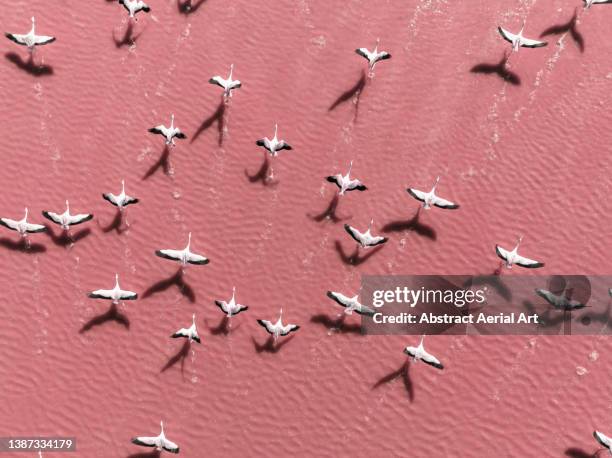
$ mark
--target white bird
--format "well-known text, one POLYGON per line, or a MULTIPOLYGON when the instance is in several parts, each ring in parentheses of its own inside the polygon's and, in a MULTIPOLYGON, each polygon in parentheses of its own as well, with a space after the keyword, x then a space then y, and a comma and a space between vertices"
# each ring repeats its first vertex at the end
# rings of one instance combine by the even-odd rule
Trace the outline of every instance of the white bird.
POLYGON ((158 250, 154 253, 160 257, 180 262, 184 266, 188 264, 204 265, 210 262, 207 258, 201 255, 190 252, 191 235, 191 231, 188 235, 188 242, 186 246, 183 250, 178 250, 166 249, 158 250))
POLYGON ((179 449, 178 445, 167 439, 164 433, 163 422, 164 421, 160 422, 161 426, 161 431, 159 435, 154 437, 143 437, 145 436, 136 437, 131 440, 134 444, 142 446, 151 447, 155 447, 157 451, 165 450, 171 453, 177 454, 179 453, 179 449))
POLYGON ((362 233, 353 227, 347 224, 343 225, 346 231, 358 244, 364 248, 368 248, 374 246, 387 242, 388 238, 380 236, 373 236, 371 233, 371 227, 373 223, 372 219, 366 232, 362 233))
POLYGON ((609 437, 598 431, 594 431, 593 434, 594 437, 597 441, 600 444, 609 451, 610 455, 612 455, 612 438, 609 437))
POLYGON ((407 188, 407 192, 413 197, 423 203, 423 209, 430 209, 432 205, 440 208, 447 209, 455 209, 459 208, 459 205, 439 197, 435 193, 435 191, 439 181, 440 177, 437 177, 435 183, 432 188, 430 192, 425 192, 412 188, 407 188))
POLYGON ((224 96, 226 99, 232 96, 232 90, 237 89, 241 87, 241 82, 238 80, 232 80, 233 67, 233 63, 230 66, 230 72, 228 78, 226 79, 218 75, 213 77, 209 80, 209 83, 218 85, 224 89, 224 96))
POLYGON ((138 203, 139 199, 130 196, 125 193, 125 187, 124 180, 121 181, 122 189, 120 194, 116 195, 112 193, 102 193, 103 198, 115 206, 121 211, 128 205, 138 203))
POLYGON ((135 14, 141 11, 148 13, 151 9, 146 3, 141 0, 119 0, 119 4, 123 5, 128 12, 130 17, 135 19, 135 14))
POLYGON ((426 351, 423 344, 424 336, 422 336, 418 347, 407 346, 403 352, 412 357, 414 361, 420 360, 430 365, 439 369, 443 369, 444 368, 441 362, 434 356, 426 351))
POLYGON ((273 157, 277 156, 279 151, 284 150, 290 150, 293 148, 288 143, 283 140, 279 140, 277 136, 277 124, 275 124, 275 133, 273 139, 268 139, 268 137, 265 137, 256 141, 256 144, 265 148, 273 157))
POLYGON ((22 220, 15 220, 7 218, 0 218, 0 224, 10 229, 18 232, 21 236, 25 238, 30 233, 35 233, 47 231, 44 225, 29 223, 27 221, 28 212, 28 208, 25 208, 25 214, 22 220))
POLYGON ((233 291, 232 296, 229 302, 223 301, 215 300, 215 304, 230 318, 240 313, 240 312, 248 310, 249 307, 247 306, 236 303, 235 298, 235 287, 233 287, 233 291))
POLYGON ((194 341, 201 345, 201 341, 197 331, 195 320, 195 313, 192 316, 192 325, 188 328, 182 328, 170 336, 174 338, 184 337, 189 339, 189 342, 194 341))
POLYGON ((90 220, 93 218, 93 214, 79 214, 71 215, 70 212, 69 203, 66 199, 66 209, 64 213, 60 214, 48 211, 43 211, 42 213, 44 217, 61 226, 63 230, 68 230, 70 226, 77 225, 90 220))
POLYGON ((523 24, 518 34, 514 34, 505 29, 498 25, 498 30, 501 35, 504 39, 512 44, 512 50, 516 52, 521 47, 536 48, 546 46, 548 42, 525 38, 523 35, 523 31, 525 26, 525 21, 523 21, 523 24))
POLYGON ((32 23, 32 27, 30 31, 26 34, 21 34, 5 33, 5 36, 16 43, 20 45, 27 46, 30 52, 32 52, 36 46, 44 45, 52 42, 56 40, 56 38, 51 36, 36 35, 35 30, 35 19, 33 16, 31 19, 32 23))
POLYGON ((267 320, 262 320, 258 319, 257 322, 266 329, 267 332, 272 335, 274 340, 277 340, 281 336, 285 336, 294 331, 297 331, 300 327, 300 326, 293 324, 282 325, 282 309, 281 307, 280 311, 280 315, 276 323, 273 323, 267 320))
POLYGON ((148 129, 148 131, 155 134, 159 134, 165 137, 165 145, 175 146, 174 138, 184 139, 188 137, 178 128, 174 126, 174 114, 172 114, 170 128, 163 125, 159 125, 155 127, 148 129))
POLYGON ((551 292, 547 290, 538 288, 539 289, 535 289, 536 294, 537 294, 543 298, 556 309, 569 311, 579 309, 586 307, 586 305, 578 301, 570 299, 564 294, 556 295, 551 292))
POLYGON ((88 294, 88 297, 96 299, 101 299, 112 300, 112 304, 117 304, 121 301, 126 300, 134 300, 138 298, 138 294, 134 292, 126 290, 122 290, 119 285, 118 274, 115 275, 116 281, 114 288, 110 290, 101 289, 93 291, 88 294))
POLYGON ((508 251, 504 249, 498 245, 496 245, 496 253, 501 259, 505 261, 507 267, 511 268, 513 264, 528 268, 536 268, 543 267, 545 263, 543 263, 518 255, 518 249, 523 237, 521 236, 518 241, 515 247, 512 251, 508 251))
POLYGON ((356 53, 368 60, 370 74, 374 69, 376 63, 382 60, 390 59, 392 55, 385 51, 378 51, 378 47, 380 39, 377 37, 375 49, 371 52, 366 48, 359 48, 355 50, 356 53))
POLYGON ((336 292, 328 291, 327 294, 328 297, 336 302, 344 308, 345 306, 344 313, 350 315, 354 311, 358 314, 363 315, 370 316, 374 315, 375 311, 371 308, 362 304, 358 300, 358 294, 352 297, 348 297, 340 293, 336 292))
POLYGON ((340 190, 338 195, 344 195, 345 192, 354 190, 363 191, 367 190, 367 187, 361 183, 358 179, 350 180, 350 174, 352 167, 353 161, 351 161, 349 167, 347 174, 343 176, 342 174, 337 174, 326 178, 328 182, 334 183, 340 190))
POLYGON ((593 5, 597 4, 601 4, 612 3, 612 0, 583 0, 584 4, 584 9, 588 9, 593 5))

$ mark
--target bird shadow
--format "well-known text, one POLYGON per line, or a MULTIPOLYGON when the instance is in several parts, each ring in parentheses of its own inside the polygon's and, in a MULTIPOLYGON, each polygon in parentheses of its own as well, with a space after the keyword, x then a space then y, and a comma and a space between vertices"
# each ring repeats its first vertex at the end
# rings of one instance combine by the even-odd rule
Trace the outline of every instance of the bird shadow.
POLYGON ((372 386, 372 390, 376 389, 383 385, 390 383, 399 378, 403 380, 404 387, 408 396, 409 400, 412 402, 414 399, 414 389, 413 384, 410 377, 409 370, 410 365, 407 359, 398 369, 391 372, 381 378, 372 386))
POLYGON ((335 240, 335 248, 339 256, 344 263, 348 265, 358 266, 364 263, 369 259, 375 254, 383 248, 383 245, 376 246, 370 249, 370 251, 365 254, 361 255, 359 253, 359 246, 357 245, 353 253, 349 255, 345 252, 343 247, 339 240, 335 240))
POLYGON ((408 220, 398 220, 389 222, 382 228, 382 232, 387 233, 395 232, 414 231, 419 235, 435 241, 437 238, 437 231, 432 227, 419 221, 422 207, 419 207, 413 217, 408 220))
POLYGON ((142 296, 143 300, 153 295, 166 290, 174 285, 178 288, 182 295, 184 296, 193 304, 196 300, 195 292, 192 287, 185 281, 184 276, 183 269, 179 268, 176 273, 169 277, 161 280, 155 283, 145 290, 142 296))
POLYGON ((207 0, 199 0, 195 2, 192 0, 177 0, 177 5, 179 13, 186 15, 192 14, 196 12, 207 0))
POLYGON ((344 218, 337 215, 337 209, 339 202, 339 195, 335 194, 331 201, 330 201, 328 205, 321 213, 313 215, 311 214, 306 214, 310 219, 316 222, 320 222, 325 220, 329 220, 336 223, 349 219, 349 217, 344 218))
POLYGON ((135 44, 137 39, 138 39, 142 32, 135 35, 134 32, 134 26, 132 21, 128 21, 128 24, 125 31, 123 36, 119 39, 116 37, 114 31, 113 32, 112 38, 115 44, 116 48, 120 48, 124 46, 131 46, 135 44))
POLYGON ((46 251, 46 247, 44 245, 37 243, 31 243, 28 245, 25 239, 21 238, 19 241, 15 241, 8 238, 0 238, 0 246, 1 246, 10 250, 24 253, 31 254, 41 253, 46 251))
POLYGON ((211 327, 207 325, 210 333, 213 335, 228 335, 230 331, 229 324, 230 320, 228 316, 226 314, 216 326, 211 327))
POLYGON ((509 287, 502 281, 500 273, 500 269, 498 268, 493 271, 492 275, 486 276, 471 277, 469 281, 472 286, 478 286, 485 285, 495 290, 504 300, 509 301, 512 299, 512 293, 509 287))
POLYGON ((505 81, 517 86, 521 84, 521 80, 517 73, 510 71, 507 66, 508 54, 506 51, 500 61, 494 64, 486 63, 481 63, 476 65, 471 68, 470 72, 480 74, 495 74, 505 81))
POLYGON ((195 133, 192 138, 190 142, 191 143, 195 142, 198 137, 205 131, 210 128, 213 124, 217 123, 218 135, 218 145, 222 147, 224 136, 225 116, 226 104, 224 99, 222 98, 217 108, 213 114, 204 120, 195 133))
POLYGON ((101 227, 101 229, 105 234, 114 230, 119 234, 123 233, 128 229, 122 227, 123 217, 123 213, 119 210, 117 210, 113 219, 110 224, 104 227, 101 227))
POLYGON ((26 72, 36 77, 52 75, 55 72, 52 66, 44 64, 38 65, 34 63, 33 57, 30 53, 29 59, 25 60, 19 55, 13 52, 9 52, 5 54, 5 58, 12 63, 21 70, 26 72))
POLYGON ((247 169, 244 170, 245 175, 250 183, 254 183, 261 182, 265 186, 276 186, 278 183, 278 181, 271 179, 268 175, 270 168, 270 160, 267 153, 264 153, 264 160, 258 171, 254 174, 250 175, 247 169))
POLYGON ((47 225, 46 233, 50 237, 54 244, 64 247, 72 245, 80 240, 85 238, 91 234, 91 228, 85 228, 71 235, 68 231, 62 230, 59 235, 54 233, 50 226, 47 225))
POLYGON ((160 371, 161 374, 166 371, 175 365, 180 362, 181 366, 181 373, 184 373, 184 367, 185 361, 189 353, 191 346, 191 341, 188 339, 186 339, 179 351, 171 357, 167 361, 160 371))
POLYGON ((161 456, 161 452, 157 450, 154 450, 150 452, 139 452, 132 454, 129 455, 125 458, 160 458, 161 456))
POLYGON ((340 95, 332 104, 328 109, 328 112, 335 110, 338 106, 348 101, 353 99, 354 107, 354 120, 356 121, 358 116, 359 106, 360 99, 366 84, 366 73, 362 70, 360 77, 354 85, 340 95))
POLYGON ((253 337, 252 340, 254 347, 257 353, 267 352, 270 353, 277 353, 287 344, 294 338, 294 336, 290 336, 284 339, 279 342, 275 343, 273 337, 269 336, 265 343, 263 344, 258 343, 253 337))
POLYGON ((596 452, 591 454, 587 452, 582 449, 574 447, 573 447, 566 449, 564 453, 566 457, 573 458, 595 458, 599 455, 599 451, 596 452))
POLYGON ((129 331, 130 325, 130 321, 126 315, 119 311, 116 304, 111 304, 110 308, 104 313, 96 316, 91 319, 86 323, 82 327, 79 331, 80 335, 90 330, 95 326, 99 326, 107 322, 114 321, 123 326, 129 331))
POLYGON ((344 334, 362 334, 361 329, 361 325, 354 323, 346 323, 345 318, 346 314, 343 313, 342 316, 335 319, 326 314, 321 314, 313 315, 310 320, 312 323, 319 324, 323 326, 332 331, 338 332, 344 334))
POLYGON ((164 174, 169 175, 170 173, 170 164, 169 160, 170 148, 166 144, 162 153, 156 163, 151 166, 141 180, 145 180, 147 179, 156 173, 158 169, 163 168, 164 174))
POLYGON ((563 34, 568 32, 578 47, 581 53, 583 53, 585 49, 585 43, 583 35, 577 30, 578 9, 576 8, 573 15, 567 23, 554 25, 544 30, 540 35, 541 38, 552 35, 558 35, 563 34))

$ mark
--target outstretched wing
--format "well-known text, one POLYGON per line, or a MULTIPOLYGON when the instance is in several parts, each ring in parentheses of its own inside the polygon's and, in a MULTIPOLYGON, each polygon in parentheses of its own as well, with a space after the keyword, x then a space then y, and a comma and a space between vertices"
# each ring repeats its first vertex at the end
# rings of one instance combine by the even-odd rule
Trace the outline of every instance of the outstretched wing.
POLYGON ((344 307, 348 307, 351 303, 350 298, 340 293, 331 291, 327 291, 327 296, 331 299, 338 303, 340 305, 344 307))
POLYGON ((142 446, 151 447, 155 447, 156 445, 157 437, 136 437, 131 440, 134 444, 142 446))
POLYGON ((535 40, 531 39, 523 38, 521 40, 521 46, 531 48, 535 48, 547 46, 548 43, 544 41, 535 40))
POLYGON ((427 193, 418 190, 413 188, 407 188, 407 192, 413 197, 418 200, 422 202, 426 202, 425 201, 427 194, 427 193))
POLYGON ((57 39, 56 38, 51 36, 46 36, 38 35, 40 36, 35 36, 35 44, 38 45, 45 45, 53 42, 57 39))
POLYGON ((371 55, 368 49, 364 48, 359 48, 354 51, 357 53, 357 54, 365 58, 369 61, 371 59, 371 55))
POLYGON ((62 224, 62 221, 60 215, 56 213, 47 211, 42 211, 42 215, 46 218, 57 224, 62 224))
POLYGON ((498 245, 496 245, 495 250, 496 248, 496 253, 498 256, 499 257, 505 261, 507 261, 509 252, 498 245))
POLYGON ((7 218, 0 218, 0 224, 12 230, 18 230, 18 222, 14 220, 7 218))
POLYGON ((355 309, 355 312, 361 315, 369 316, 373 316, 376 313, 375 310, 367 306, 360 303, 359 303, 355 309))
POLYGON ((163 250, 159 250, 155 251, 155 254, 159 257, 172 260, 180 260, 183 252, 181 251, 169 249, 161 249, 163 250))
POLYGON ((30 233, 34 233, 45 232, 47 228, 43 225, 30 223, 25 223, 25 228, 26 232, 30 233))
POLYGON ((603 446, 609 449, 611 448, 612 444, 612 439, 608 437, 602 433, 598 431, 594 431, 593 434, 594 438, 603 446))
POLYGON ((218 85, 224 89, 225 89, 225 80, 219 76, 215 76, 209 79, 209 83, 218 85))
POLYGON ((536 268, 543 267, 544 263, 539 262, 522 256, 516 255, 514 262, 514 263, 527 268, 536 268))
POLYGON ((25 45, 25 35, 20 34, 4 33, 7 38, 20 45, 25 45))
POLYGON ((361 244, 363 240, 363 235, 357 230, 351 226, 345 223, 344 228, 349 235, 356 241, 361 244))
POLYGON ((71 215, 68 219, 68 224, 71 225, 77 225, 90 220, 93 218, 93 214, 77 214, 75 215, 71 215))
POLYGON ((138 298, 138 294, 135 292, 125 290, 121 290, 120 293, 120 299, 125 300, 135 300, 138 298))
POLYGON ((192 253, 189 253, 187 257, 187 262, 191 264, 199 265, 203 265, 207 264, 211 261, 205 257, 204 256, 192 253))
POLYGON ((289 324, 285 326, 284 326, 281 331, 280 334, 281 336, 285 336, 292 332, 296 331, 301 327, 298 325, 293 324, 289 324))
POLYGON ((363 191, 367 190, 367 187, 360 182, 360 181, 356 179, 350 181, 347 188, 347 191, 357 190, 359 191, 363 191))
MULTIPOLYGON (((171 453, 177 454, 179 453, 179 449, 178 445, 167 439, 164 439, 162 446, 163 449, 171 453)), ((199 344, 199 338, 197 341, 198 341, 199 344)))
POLYGON ((507 41, 512 43, 517 37, 518 36, 501 27, 498 27, 498 30, 501 36, 507 41))
POLYGON ((327 181, 335 184, 340 188, 341 188, 341 184, 342 176, 338 174, 336 175, 326 177, 326 179, 327 181))
POLYGON ((370 246, 374 246, 382 244, 387 242, 389 238, 380 236, 375 236, 369 241, 367 245, 370 246))
POLYGON ((273 325, 270 321, 266 320, 262 320, 258 319, 257 321, 261 326, 265 328, 268 333, 272 334, 274 333, 274 329, 273 325))
POLYGON ((435 196, 432 202, 435 206, 440 208, 447 209, 455 209, 459 208, 459 205, 445 199, 443 199, 437 196, 435 196))
POLYGON ((426 352, 425 353, 420 359, 427 364, 437 368, 439 369, 443 369, 443 366, 441 362, 434 356, 426 352))
POLYGON ((112 193, 104 193, 103 192, 102 197, 113 205, 116 206, 118 206, 117 200, 117 196, 112 193))
POLYGON ((112 296, 112 290, 108 290, 101 289, 90 292, 88 295, 89 298, 100 299, 110 299, 112 296))
POLYGON ((284 150, 291 150, 293 149, 292 146, 283 140, 282 140, 278 143, 278 147, 276 149, 277 151, 284 150))
POLYGON ((162 125, 158 125, 158 126, 150 128, 148 130, 150 133, 159 134, 166 136, 166 127, 162 125))

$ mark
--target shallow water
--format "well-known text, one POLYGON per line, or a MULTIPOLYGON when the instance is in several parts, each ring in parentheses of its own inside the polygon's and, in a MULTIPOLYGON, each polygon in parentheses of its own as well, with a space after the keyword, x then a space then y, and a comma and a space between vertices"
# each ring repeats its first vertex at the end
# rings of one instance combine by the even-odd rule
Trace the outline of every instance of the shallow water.
POLYGON ((74 211, 95 213, 94 220, 74 230, 90 229, 72 246, 38 233, 31 240, 40 247, 30 255, 13 248, 16 235, 3 229, 0 346, 0 435, 76 435, 80 457, 124 457, 140 452, 129 437, 157 434, 160 419, 185 457, 258 456, 285 449, 303 456, 553 456, 597 450, 591 430, 610 428, 610 340, 605 337, 429 337, 427 347, 446 364, 443 372, 417 363, 402 378, 403 348, 417 337, 370 337, 327 329, 339 311, 324 294, 329 288, 349 294, 359 289, 361 274, 489 274, 499 267, 494 244, 511 247, 521 233, 523 254, 547 262, 542 273, 609 274, 612 263, 608 255, 610 148, 611 43, 609 33, 612 7, 596 6, 579 17, 577 28, 584 40, 584 53, 570 34, 551 36, 548 48, 522 50, 510 59, 511 80, 469 70, 480 64, 497 64, 509 46, 495 32, 497 23, 516 30, 527 17, 526 35, 537 36, 551 25, 568 23, 578 2, 503 2, 387 1, 374 8, 370 2, 283 1, 261 2, 207 0, 191 15, 180 14, 175 0, 151 0, 152 13, 139 16, 134 45, 120 45, 127 27, 125 10, 111 1, 16 1, 1 9, 4 31, 27 32, 30 16, 36 14, 38 33, 56 35, 58 41, 36 51, 47 67, 46 74, 34 75, 17 65, 27 52, 5 39, 0 63, 0 99, 4 104, 0 213, 18 219, 27 204, 33 221, 43 221, 40 210, 62 211, 67 197, 74 211), (391 241, 357 267, 342 262, 354 247, 341 225, 346 222, 363 229, 373 217, 377 232, 386 227, 391 241), (193 231, 192 248, 212 259, 209 265, 187 269, 184 293, 170 281, 178 266, 152 255, 157 248, 181 248, 193 231), (108 310, 108 303, 87 299, 86 291, 111 287, 117 271, 124 288, 153 295, 119 306, 119 321, 90 322, 108 310), (419 207, 404 190, 408 185, 427 190, 440 174, 439 195, 461 203, 461 210, 422 212, 417 227, 405 228, 419 207), (370 190, 340 197, 337 222, 317 219, 332 200, 336 189, 322 178, 345 170, 353 159, 353 172, 370 190), (257 351, 267 338, 254 319, 275 319, 281 306, 284 318, 303 328, 276 353, 257 351), (295 146, 272 161, 277 185, 265 186, 256 178, 265 157, 254 141, 274 132, 295 146), (113 229, 114 209, 100 197, 102 192, 118 192, 121 178, 141 203, 128 209, 129 229, 120 233, 113 229), (169 120, 171 112, 189 137, 169 152, 167 168, 156 166, 163 152, 163 140, 146 129, 169 120), (356 97, 365 63, 353 49, 373 46, 377 37, 394 58, 381 63, 356 97), (214 331, 222 319, 213 299, 228 299, 235 284, 238 301, 251 308, 234 319, 228 335, 214 331), (225 110, 219 110, 220 88, 207 84, 211 75, 226 75, 232 62, 243 85, 225 110), (195 311, 203 344, 182 353, 182 342, 167 338, 176 329, 188 325, 195 311))

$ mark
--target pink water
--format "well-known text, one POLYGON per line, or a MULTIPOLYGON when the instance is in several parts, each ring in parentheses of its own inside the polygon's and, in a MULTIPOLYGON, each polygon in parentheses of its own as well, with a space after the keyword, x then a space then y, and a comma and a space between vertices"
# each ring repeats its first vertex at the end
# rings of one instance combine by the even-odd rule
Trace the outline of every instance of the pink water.
MULTIPOLYGON (((0 63, 0 100, 4 101, 0 214, 18 219, 27 204, 32 221, 42 222, 41 210, 63 211, 65 198, 76 212, 94 212, 89 234, 67 247, 40 233, 31 237, 41 247, 30 254, 10 248, 18 236, 2 228, 0 316, 0 435, 76 435, 81 457, 125 457, 147 451, 129 443, 133 435, 157 435, 160 420, 185 457, 294 456, 518 457, 590 456, 598 447, 591 435, 594 427, 612 435, 610 338, 604 337, 428 337, 427 346, 447 366, 443 372, 417 363, 402 377, 403 347, 417 340, 409 336, 368 337, 352 332, 359 318, 349 317, 343 333, 332 326, 339 310, 324 294, 329 289, 351 294, 359 289, 361 274, 489 274, 498 267, 494 244, 510 247, 523 234, 523 254, 547 262, 542 274, 609 274, 610 178, 612 47, 609 30, 612 7, 596 5, 577 22, 586 47, 582 53, 570 34, 550 36, 548 48, 520 50, 510 61, 521 85, 469 70, 479 63, 497 64, 508 47, 495 31, 498 23, 515 31, 527 17, 526 35, 536 38, 547 27, 569 21, 579 1, 501 2, 390 1, 384 2, 307 0, 268 2, 206 0, 192 15, 180 14, 175 0, 150 0, 151 14, 138 16, 135 46, 116 46, 127 28, 125 10, 111 1, 14 1, 1 7, 3 31, 26 32, 35 14, 39 33, 58 36, 36 54, 53 73, 33 76, 6 57, 0 63), (86 298, 88 290, 111 287, 117 271, 123 287, 140 293, 175 274, 177 266, 152 254, 157 248, 182 248, 191 230, 193 250, 211 258, 210 265, 189 268, 185 279, 196 297, 185 296, 175 285, 120 307, 130 326, 112 320, 80 332, 91 319, 108 311, 108 304, 86 298), (375 230, 411 219, 419 205, 404 191, 408 185, 427 190, 440 174, 439 194, 462 204, 459 211, 434 210, 422 214, 417 227, 389 232, 390 242, 358 266, 342 262, 354 247, 341 225, 346 222, 363 229, 373 217, 375 230), (344 171, 353 159, 353 172, 370 190, 341 197, 337 212, 340 222, 312 219, 326 208, 337 190, 322 177, 344 171), (274 122, 294 150, 274 159, 275 187, 254 178, 265 157, 254 140, 273 134, 274 122), (335 101, 359 82, 365 63, 353 49, 373 46, 377 37, 394 58, 379 64, 357 101, 351 94, 330 111, 335 101), (276 353, 257 350, 267 339, 255 318, 275 319, 282 305, 284 318, 303 327, 276 353), (218 112, 221 89, 206 82, 214 74, 225 76, 232 62, 243 85, 220 118, 192 140, 206 119, 218 112), (170 152, 167 170, 154 167, 163 151, 163 140, 145 129, 168 121, 171 113, 189 137, 170 152), (128 231, 108 230, 116 213, 100 194, 119 191, 120 179, 141 202, 128 210, 128 231), (167 336, 189 323, 195 311, 202 341, 167 370, 160 372, 184 344, 167 336), (212 301, 229 298, 235 284, 238 301, 251 308, 234 319, 230 334, 212 332, 223 317, 212 301)), ((26 51, 5 39, 2 52, 26 57, 26 51)))

